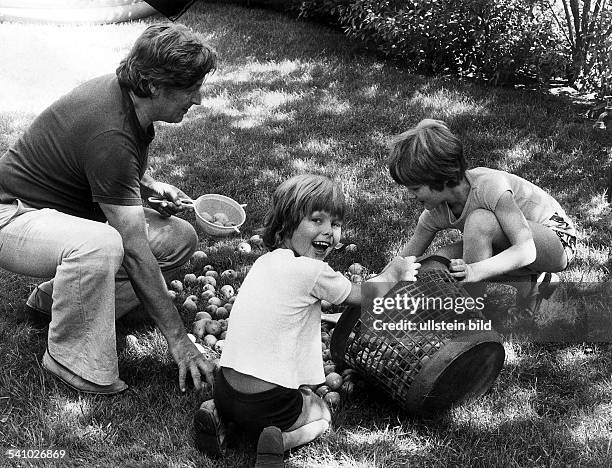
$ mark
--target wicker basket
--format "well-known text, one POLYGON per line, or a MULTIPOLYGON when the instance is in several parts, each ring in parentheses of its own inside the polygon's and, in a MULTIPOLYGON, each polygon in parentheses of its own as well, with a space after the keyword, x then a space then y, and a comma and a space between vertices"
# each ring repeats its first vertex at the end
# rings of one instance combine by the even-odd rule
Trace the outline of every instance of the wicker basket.
MULTIPOLYGON (((441 412, 462 401, 482 395, 490 388, 503 366, 505 354, 500 335, 494 331, 456 331, 419 329, 393 334, 375 332, 369 324, 373 318, 367 307, 354 307, 344 311, 333 333, 331 345, 332 359, 354 369, 386 393, 406 411, 417 414, 430 415, 441 412)), ((469 297, 467 293, 448 273, 445 267, 434 262, 421 268, 418 281, 396 285, 385 297, 406 293, 414 297, 469 297)), ((479 312, 474 311, 458 314, 454 310, 428 309, 419 312, 419 320, 425 323, 456 321, 466 323, 471 320, 484 318, 479 312)), ((398 310, 397 314, 406 316, 406 311, 398 310)))

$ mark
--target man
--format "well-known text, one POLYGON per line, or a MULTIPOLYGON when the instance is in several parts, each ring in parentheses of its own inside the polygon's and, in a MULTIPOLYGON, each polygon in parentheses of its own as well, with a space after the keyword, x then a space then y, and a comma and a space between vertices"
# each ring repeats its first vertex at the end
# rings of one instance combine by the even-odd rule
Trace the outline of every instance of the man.
POLYGON ((39 115, 25 133, 0 159, 0 267, 19 274, 55 278, 36 288, 27 301, 27 308, 51 315, 48 338, 48 348, 43 357, 43 367, 70 386, 82 392, 98 394, 116 394, 128 388, 119 378, 116 349, 115 320, 141 303, 166 338, 170 352, 179 369, 179 386, 184 392, 187 373, 191 375, 196 388, 200 388, 202 372, 211 383, 213 364, 204 359, 187 336, 178 312, 167 294, 165 281, 190 258, 197 244, 196 232, 189 223, 172 215, 182 211, 180 199, 187 197, 179 188, 155 180, 146 172, 148 146, 154 136, 153 121, 180 122, 190 107, 201 103, 200 90, 206 75, 216 69, 216 53, 195 34, 182 25, 151 25, 141 35, 114 75, 98 77, 81 85, 54 103, 39 115), (142 207, 142 197, 155 196, 166 200, 153 209, 142 207))

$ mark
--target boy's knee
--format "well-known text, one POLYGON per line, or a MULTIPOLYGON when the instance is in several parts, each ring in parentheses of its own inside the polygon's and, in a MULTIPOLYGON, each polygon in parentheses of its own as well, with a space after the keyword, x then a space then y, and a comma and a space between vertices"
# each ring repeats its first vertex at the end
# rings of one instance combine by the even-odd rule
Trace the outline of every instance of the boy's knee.
POLYGON ((490 237, 494 235, 499 231, 500 227, 499 223, 494 213, 488 210, 478 209, 472 212, 466 219, 464 231, 464 235, 477 235, 480 237, 490 237))

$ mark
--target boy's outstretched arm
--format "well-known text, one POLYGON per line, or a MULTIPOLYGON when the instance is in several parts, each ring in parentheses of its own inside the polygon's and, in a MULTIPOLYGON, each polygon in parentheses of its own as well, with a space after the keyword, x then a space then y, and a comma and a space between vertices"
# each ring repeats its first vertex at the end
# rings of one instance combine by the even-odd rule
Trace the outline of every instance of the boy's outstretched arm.
MULTIPOLYGON (((416 262, 414 256, 408 257, 395 257, 383 270, 379 275, 367 281, 378 289, 376 295, 381 297, 389 291, 393 285, 401 281, 416 281, 416 277, 420 264, 416 262)), ((361 284, 353 284, 349 296, 345 299, 344 303, 352 305, 361 305, 361 284)))
POLYGON ((503 232, 510 242, 510 247, 492 257, 472 263, 466 263, 460 260, 453 260, 451 264, 451 275, 468 282, 480 281, 510 272, 528 265, 534 262, 536 258, 536 249, 532 234, 526 219, 520 210, 510 192, 505 192, 500 198, 496 206, 495 215, 503 232))
POLYGON ((435 237, 435 233, 433 233, 422 226, 421 223, 417 223, 415 231, 409 241, 405 245, 401 251, 399 256, 406 257, 413 256, 418 257, 422 255, 427 249, 435 237))

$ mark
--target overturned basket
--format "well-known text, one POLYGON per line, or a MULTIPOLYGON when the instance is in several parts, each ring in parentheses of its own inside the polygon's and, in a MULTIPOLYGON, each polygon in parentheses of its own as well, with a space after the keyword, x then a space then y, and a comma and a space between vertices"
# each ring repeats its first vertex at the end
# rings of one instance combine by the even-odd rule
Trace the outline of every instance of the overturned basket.
MULTIPOLYGON (((371 324, 377 318, 369 307, 345 309, 335 328, 331 343, 332 358, 338 364, 342 363, 358 371, 364 378, 380 388, 405 410, 414 414, 429 415, 441 412, 460 402, 483 395, 492 385, 503 366, 505 355, 500 334, 492 330, 452 330, 436 329, 435 323, 453 323, 457 329, 464 323, 467 329, 469 323, 483 323, 481 314, 474 310, 460 314, 445 308, 437 308, 418 311, 418 324, 429 324, 425 327, 393 333, 375 331, 371 324)), ((449 275, 446 266, 437 260, 423 261, 417 282, 399 283, 384 297, 392 297, 405 293, 410 297, 458 299, 469 297, 468 293, 449 275)), ((406 310, 394 310, 395 318, 406 317, 406 310)))

